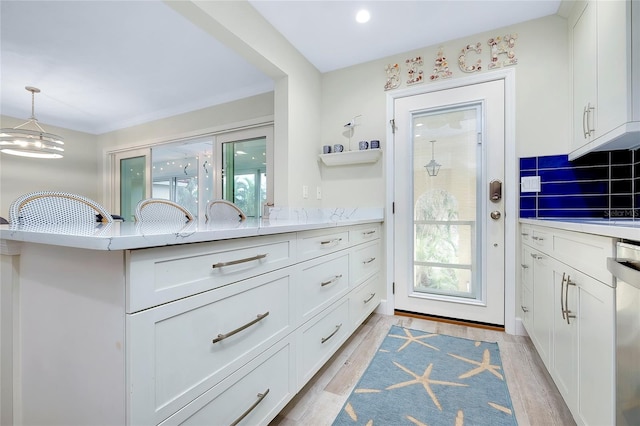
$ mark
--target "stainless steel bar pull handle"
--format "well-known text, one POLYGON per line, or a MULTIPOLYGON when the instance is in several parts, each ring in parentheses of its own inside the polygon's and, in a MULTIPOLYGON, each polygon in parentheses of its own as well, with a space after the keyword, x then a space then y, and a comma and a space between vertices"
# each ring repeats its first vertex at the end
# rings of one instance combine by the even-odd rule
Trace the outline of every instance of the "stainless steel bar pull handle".
POLYGON ((259 254, 255 256, 250 257, 231 261, 224 262, 220 262, 212 265, 212 268, 217 268, 234 265, 253 261, 258 260, 265 258, 268 254, 264 253, 266 254, 259 254))
POLYGON ((587 128, 588 124, 587 126, 586 120, 587 121, 588 108, 586 105, 583 111, 582 123, 583 127, 583 136, 586 140, 589 135, 587 128))
POLYGON ((341 240, 342 242, 342 238, 336 238, 334 239, 322 241, 319 243, 323 246, 330 244, 338 244, 341 240))
POLYGON ((374 230, 370 230, 372 231, 365 231, 361 233, 365 236, 368 236, 374 234, 375 234, 376 231, 374 230))
POLYGON ((571 281, 569 276, 567 276, 566 284, 565 289, 565 308, 564 312, 566 316, 567 325, 568 324, 570 324, 570 318, 576 318, 576 315, 572 314, 572 312, 568 307, 568 291, 569 285, 571 285, 575 286, 577 284, 571 281))
POLYGON ((365 304, 372 300, 375 297, 376 293, 371 293, 369 298, 368 298, 363 301, 364 303, 365 304))
POLYGON ((362 262, 364 264, 368 264, 372 262, 377 258, 374 257, 372 257, 362 262))
POLYGON ((338 332, 342 325, 342 323, 338 324, 335 329, 329 336, 321 338, 321 342, 322 344, 326 342, 330 339, 338 332))
POLYGON ((327 285, 331 284, 335 282, 341 278, 342 278, 342 274, 338 275, 336 275, 333 279, 326 281, 320 283, 321 287, 323 287, 327 285))
POLYGON ((524 269, 528 269, 529 267, 529 266, 525 264, 521 264, 521 267, 524 269))
POLYGON ((263 314, 257 315, 257 318, 234 330, 230 332, 224 334, 220 334, 215 338, 212 341, 214 344, 234 335, 240 332, 257 323, 265 318, 269 315, 269 310, 263 314))
POLYGON ((526 307, 522 305, 521 306, 522 311, 526 313, 527 312, 529 312, 529 309, 526 307))
POLYGON ((564 299, 564 294, 563 290, 565 283, 565 273, 563 273, 561 284, 560 293, 560 308, 561 310, 562 318, 565 319, 564 302, 563 297, 564 299))
POLYGON ((269 387, 268 389, 262 393, 258 393, 257 396, 257 400, 239 417, 233 422, 232 421, 231 426, 235 426, 239 424, 249 413, 257 407, 268 394, 270 390, 269 387))
POLYGON ((595 128, 592 128, 593 126, 590 119, 593 115, 593 114, 595 107, 590 105, 588 102, 588 106, 586 108, 586 118, 587 116, 586 123, 586 127, 587 131, 586 133, 589 137, 593 135, 593 132, 595 132, 595 128))

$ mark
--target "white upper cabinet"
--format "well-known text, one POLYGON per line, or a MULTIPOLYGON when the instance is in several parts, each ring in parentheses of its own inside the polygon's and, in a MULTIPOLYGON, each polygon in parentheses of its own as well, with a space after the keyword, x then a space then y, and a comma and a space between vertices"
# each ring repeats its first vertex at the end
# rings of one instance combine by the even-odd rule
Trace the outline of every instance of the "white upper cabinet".
POLYGON ((640 2, 627 0, 619 1, 592 1, 576 2, 569 18, 570 53, 572 61, 572 123, 573 127, 570 159, 575 159, 589 152, 608 150, 640 148, 640 59, 637 54, 640 48, 640 2))

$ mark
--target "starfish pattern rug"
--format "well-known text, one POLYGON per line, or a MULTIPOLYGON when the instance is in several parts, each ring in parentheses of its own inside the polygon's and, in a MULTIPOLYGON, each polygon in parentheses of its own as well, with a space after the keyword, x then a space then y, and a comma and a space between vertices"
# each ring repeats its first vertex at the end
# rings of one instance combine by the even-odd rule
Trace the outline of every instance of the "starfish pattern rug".
POLYGON ((355 387, 333 425, 415 425, 419 426, 508 425, 517 425, 510 396, 505 379, 497 343, 471 340, 392 326, 373 359, 355 387))

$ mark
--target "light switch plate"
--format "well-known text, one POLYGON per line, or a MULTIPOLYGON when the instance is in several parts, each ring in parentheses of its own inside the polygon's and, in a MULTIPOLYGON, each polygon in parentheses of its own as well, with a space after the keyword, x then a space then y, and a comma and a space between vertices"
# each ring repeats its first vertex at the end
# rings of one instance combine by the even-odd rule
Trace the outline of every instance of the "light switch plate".
POLYGON ((527 177, 521 177, 521 192, 541 192, 541 183, 540 176, 531 176, 527 177))

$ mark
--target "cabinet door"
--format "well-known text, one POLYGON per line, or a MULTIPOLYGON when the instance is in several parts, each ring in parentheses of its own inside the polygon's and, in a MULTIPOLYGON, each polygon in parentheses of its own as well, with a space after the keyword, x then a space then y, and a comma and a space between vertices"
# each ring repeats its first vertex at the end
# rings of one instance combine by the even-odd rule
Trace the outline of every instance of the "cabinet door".
POLYGON ((588 130, 596 128, 597 102, 597 61, 596 2, 586 2, 582 9, 579 4, 575 6, 574 26, 570 26, 570 33, 572 46, 573 86, 573 99, 572 116, 573 127, 572 150, 579 148, 592 140, 588 134, 588 130))
POLYGON ((521 300, 520 313, 523 324, 530 335, 532 332, 533 308, 533 259, 531 256, 532 250, 528 245, 523 245, 522 249, 521 268, 521 300))
POLYGON ((577 301, 577 295, 578 289, 574 280, 576 271, 557 261, 553 273, 554 277, 553 284, 552 336, 553 345, 551 374, 555 383, 569 408, 573 411, 577 401, 577 366, 578 362, 577 327, 579 316, 577 301), (571 312, 564 312, 566 310, 571 312))
POLYGON ((553 266, 553 259, 548 256, 536 251, 532 251, 530 256, 533 261, 533 304, 535 308, 533 315, 533 324, 531 337, 540 356, 548 369, 550 365, 551 334, 552 322, 552 300, 553 266))
POLYGON ((598 111, 598 124, 595 136, 599 137, 622 125, 631 118, 629 113, 630 109, 627 99, 629 99, 629 79, 631 63, 629 43, 630 37, 630 27, 627 23, 627 8, 631 4, 627 1, 598 1, 597 6, 597 52, 598 74, 597 87, 598 111))
MULTIPOLYGON (((578 290, 578 298, 577 303, 579 307, 578 326, 578 382, 579 390, 577 406, 577 414, 585 425, 601 425, 614 424, 615 391, 614 386, 615 362, 614 350, 615 346, 615 296, 614 289, 584 274, 578 273, 574 277, 578 290)), ((569 309, 573 308, 570 301, 569 309)))

